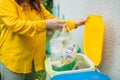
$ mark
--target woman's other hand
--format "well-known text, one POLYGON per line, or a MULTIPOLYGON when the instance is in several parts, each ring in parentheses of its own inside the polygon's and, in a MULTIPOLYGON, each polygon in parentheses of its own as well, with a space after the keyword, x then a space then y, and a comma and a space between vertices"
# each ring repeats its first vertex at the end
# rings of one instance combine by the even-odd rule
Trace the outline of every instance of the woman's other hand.
POLYGON ((76 20, 76 27, 80 26, 85 24, 86 20, 85 18, 81 18, 83 19, 76 20))
POLYGON ((60 30, 64 27, 62 26, 66 23, 62 20, 54 19, 48 19, 47 21, 46 19, 46 24, 47 28, 56 30, 60 30))

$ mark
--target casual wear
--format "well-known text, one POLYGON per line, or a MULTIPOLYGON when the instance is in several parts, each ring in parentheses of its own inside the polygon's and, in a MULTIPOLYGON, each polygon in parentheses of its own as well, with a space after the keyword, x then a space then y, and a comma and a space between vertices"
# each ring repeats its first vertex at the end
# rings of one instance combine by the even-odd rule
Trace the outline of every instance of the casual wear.
POLYGON ((32 72, 28 74, 19 73, 15 73, 7 69, 4 65, 4 63, 3 65, 0 61, 0 70, 2 78, 0 80, 11 80, 9 79, 14 80, 35 80, 36 76, 36 74, 34 70, 34 66, 32 69, 32 72))
MULTIPOLYGON (((32 68, 32 61, 34 61, 35 71, 38 71, 43 69, 44 68, 44 64, 46 48, 45 43, 46 45, 46 19, 54 18, 54 16, 49 13, 41 3, 41 12, 39 13, 35 10, 31 10, 30 6, 28 3, 25 11, 23 11, 21 6, 18 5, 15 1, 16 0, 0 0, 0 28, 1 32, 0 39, 0 60, 10 71, 18 73, 30 73, 32 68)), ((67 20, 66 21, 67 25, 71 28, 69 29, 74 29, 75 27, 75 21, 67 20)))

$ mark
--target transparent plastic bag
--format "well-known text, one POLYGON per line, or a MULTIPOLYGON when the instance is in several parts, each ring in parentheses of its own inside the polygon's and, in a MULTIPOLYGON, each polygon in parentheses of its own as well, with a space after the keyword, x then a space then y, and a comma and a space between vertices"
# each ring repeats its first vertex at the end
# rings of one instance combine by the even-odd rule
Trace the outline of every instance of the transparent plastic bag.
POLYGON ((50 59, 53 66, 58 67, 60 67, 58 68, 65 66, 63 65, 67 65, 73 62, 75 58, 77 52, 76 45, 75 41, 73 39, 70 31, 68 27, 66 26, 64 26, 62 31, 61 32, 59 31, 55 31, 55 33, 51 39, 50 42, 50 46, 51 52, 50 59))

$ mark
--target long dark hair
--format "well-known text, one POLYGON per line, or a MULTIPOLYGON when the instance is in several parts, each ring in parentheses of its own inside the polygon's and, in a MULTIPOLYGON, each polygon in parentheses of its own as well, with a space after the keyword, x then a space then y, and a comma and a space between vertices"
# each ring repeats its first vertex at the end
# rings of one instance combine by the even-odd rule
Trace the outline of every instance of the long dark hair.
POLYGON ((21 7, 22 5, 23 10, 27 9, 26 8, 26 4, 28 1, 29 5, 30 3, 31 9, 34 9, 39 12, 41 11, 41 7, 40 6, 41 0, 28 0, 30 1, 26 0, 15 0, 21 7))

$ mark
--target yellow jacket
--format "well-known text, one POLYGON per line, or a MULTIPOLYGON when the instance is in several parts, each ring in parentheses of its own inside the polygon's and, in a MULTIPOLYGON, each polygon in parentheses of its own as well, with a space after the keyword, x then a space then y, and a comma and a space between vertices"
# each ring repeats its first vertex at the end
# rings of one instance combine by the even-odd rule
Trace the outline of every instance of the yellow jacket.
MULTIPOLYGON (((46 19, 54 18, 54 16, 49 13, 41 3, 41 5, 42 9, 40 13, 38 13, 34 10, 31 10, 30 6, 28 5, 27 4, 27 9, 24 11, 23 11, 21 6, 18 5, 15 1, 16 0, 0 0, 0 28, 1 32, 0 39, 0 61, 10 70, 17 73, 29 73, 31 72, 32 62, 34 60, 35 71, 42 70, 44 67, 44 62, 46 55, 45 56, 46 49, 46 45, 45 47, 46 41, 46 19)), ((75 22, 70 20, 67 20, 66 22, 70 28, 71 29, 75 28, 75 22)))

